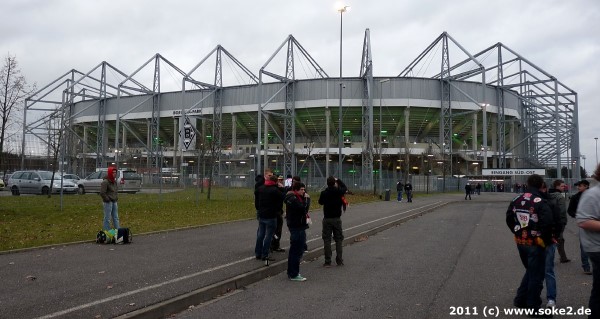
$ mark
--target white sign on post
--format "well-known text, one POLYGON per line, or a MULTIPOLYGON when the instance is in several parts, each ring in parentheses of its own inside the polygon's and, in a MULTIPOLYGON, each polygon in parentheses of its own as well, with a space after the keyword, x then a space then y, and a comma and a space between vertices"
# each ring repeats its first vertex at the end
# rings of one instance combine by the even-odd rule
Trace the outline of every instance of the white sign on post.
POLYGON ((521 175, 529 175, 536 174, 541 176, 545 176, 546 172, 545 168, 512 168, 508 169, 498 168, 485 168, 481 170, 483 176, 498 176, 521 175))
POLYGON ((179 118, 179 147, 184 151, 192 150, 196 148, 196 133, 195 129, 196 125, 196 119, 187 117, 183 117, 183 116, 179 118))

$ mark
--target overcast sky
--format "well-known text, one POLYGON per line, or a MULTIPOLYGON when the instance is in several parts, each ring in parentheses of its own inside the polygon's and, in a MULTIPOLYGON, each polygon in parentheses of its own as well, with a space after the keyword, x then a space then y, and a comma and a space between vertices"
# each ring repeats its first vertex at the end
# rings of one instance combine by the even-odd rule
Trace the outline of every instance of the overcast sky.
MULTIPOLYGON (((0 5, 0 53, 15 55, 28 81, 42 87, 73 68, 85 73, 103 61, 107 61, 129 75, 155 54, 159 53, 187 73, 217 45, 221 45, 252 71, 256 73, 289 34, 293 35, 330 76, 339 76, 339 35, 340 21, 335 0, 252 0, 185 1, 132 0, 1 0, 0 5)), ((476 53, 496 43, 501 42, 547 72, 578 93, 581 153, 587 156, 586 168, 590 171, 596 161, 595 137, 599 137, 600 63, 600 0, 511 0, 493 1, 471 0, 438 1, 434 0, 346 0, 346 4, 352 7, 343 17, 344 43, 343 76, 358 76, 365 28, 370 28, 375 76, 396 76, 438 36, 445 30, 468 51, 476 53)))

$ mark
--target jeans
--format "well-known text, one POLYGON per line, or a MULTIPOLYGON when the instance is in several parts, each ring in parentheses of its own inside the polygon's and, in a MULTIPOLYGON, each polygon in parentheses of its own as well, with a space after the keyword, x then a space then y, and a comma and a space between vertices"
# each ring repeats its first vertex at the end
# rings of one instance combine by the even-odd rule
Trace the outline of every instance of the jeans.
POLYGON ((331 244, 332 234, 336 245, 336 264, 343 264, 343 242, 344 238, 342 228, 342 223, 341 218, 324 218, 322 224, 322 238, 324 242, 324 250, 325 264, 331 264, 331 260, 332 254, 331 244))
POLYGON ((546 247, 545 270, 545 279, 547 296, 547 300, 552 300, 556 301, 556 279, 554 271, 554 260, 556 248, 556 244, 553 244, 546 247))
POLYGON ((301 259, 303 255, 304 249, 306 242, 306 233, 304 229, 298 230, 290 229, 290 246, 289 250, 288 259, 287 274, 289 278, 293 278, 299 275, 299 271, 301 259))
MULTIPOLYGON (((557 249, 560 257, 560 261, 563 262, 569 260, 565 253, 564 244, 565 241, 563 236, 563 232, 562 231, 559 235, 557 249)), ((567 225, 562 225, 565 226, 567 225)))
POLYGON ((412 191, 406 191, 407 202, 412 202, 412 191))
POLYGON ((588 255, 584 250, 580 240, 580 248, 581 264, 584 271, 590 271, 590 264, 588 255))
POLYGON ((593 283, 591 293, 589 300, 589 308, 591 311, 591 315, 587 318, 600 318, 600 252, 587 252, 588 256, 592 264, 593 279, 593 283))
POLYGON ((103 220, 103 230, 111 230, 110 223, 112 219, 113 228, 118 229, 119 227, 118 206, 117 202, 103 202, 104 219, 103 220))
POLYGON ((543 288, 543 283, 545 271, 545 248, 538 246, 517 245, 521 261, 526 270, 524 275, 518 288, 517 293, 514 299, 514 306, 525 307, 532 309, 539 309, 542 302, 540 295, 543 288))
POLYGON ((275 218, 268 219, 264 218, 259 218, 259 226, 257 232, 257 236, 255 248, 255 257, 263 259, 269 257, 269 250, 274 231, 275 231, 277 223, 277 219, 275 218))
POLYGON ((277 220, 276 227, 274 233, 274 235, 270 246, 271 250, 275 250, 280 249, 280 242, 282 234, 283 226, 283 218, 282 214, 278 214, 276 220, 277 220))
POLYGON ((398 191, 397 194, 397 201, 401 201, 402 199, 402 191, 398 191))

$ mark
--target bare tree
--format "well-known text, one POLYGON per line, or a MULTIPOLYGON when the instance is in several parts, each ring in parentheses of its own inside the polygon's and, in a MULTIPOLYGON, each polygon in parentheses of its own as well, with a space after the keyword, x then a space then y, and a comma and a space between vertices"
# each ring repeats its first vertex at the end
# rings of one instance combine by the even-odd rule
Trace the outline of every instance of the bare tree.
MULTIPOLYGON (((61 146, 63 134, 62 126, 62 119, 59 114, 51 114, 47 123, 48 135, 47 146, 48 144, 48 160, 52 166, 52 174, 50 186, 50 190, 48 193, 48 197, 51 197, 53 187, 56 173, 56 170, 59 169, 59 154, 61 146)), ((61 163, 64 159, 61 158, 61 163)))
POLYGON ((11 113, 20 111, 25 98, 31 94, 36 89, 34 84, 31 88, 27 83, 25 78, 21 73, 15 56, 8 54, 4 59, 4 64, 0 72, 0 168, 4 168, 4 150, 5 140, 12 125, 18 124, 15 120, 15 115, 11 116, 11 113))

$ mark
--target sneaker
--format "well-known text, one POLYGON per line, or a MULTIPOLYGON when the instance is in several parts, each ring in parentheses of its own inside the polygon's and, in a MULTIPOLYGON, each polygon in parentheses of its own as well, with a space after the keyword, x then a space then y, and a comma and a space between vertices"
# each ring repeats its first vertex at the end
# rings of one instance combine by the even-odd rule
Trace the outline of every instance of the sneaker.
POLYGON ((331 267, 331 263, 325 263, 324 262, 323 267, 328 268, 329 268, 331 267))
POLYGON ((556 306, 556 304, 554 300, 550 299, 551 300, 548 300, 546 307, 547 308, 555 308, 556 306))
POLYGON ((559 263, 567 263, 571 261, 570 259, 564 259, 559 261, 561 262, 559 263))
POLYGON ((300 282, 305 281, 308 279, 304 277, 302 277, 299 273, 296 277, 290 278, 291 281, 295 281, 300 282))
POLYGON ((584 270, 584 272, 583 270, 584 274, 588 275, 592 275, 593 274, 592 271, 588 270, 584 270))
POLYGON ((277 248, 272 250, 275 252, 285 252, 286 250, 282 248, 277 248))

